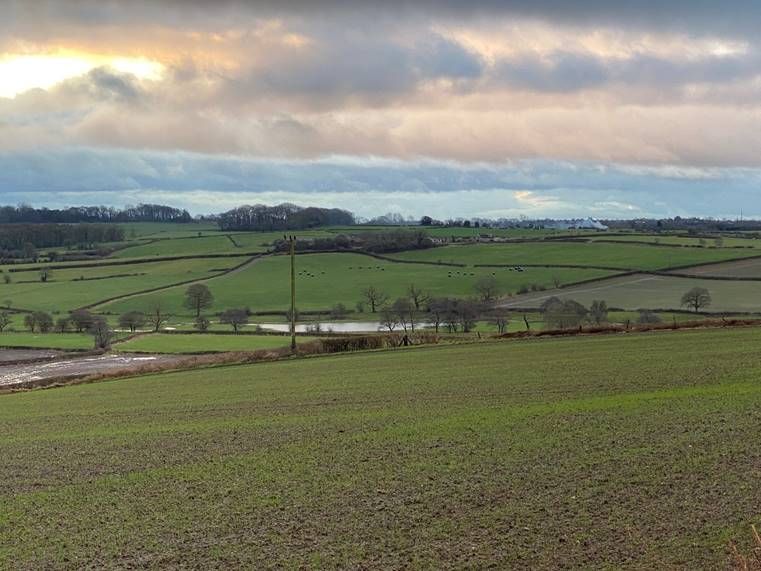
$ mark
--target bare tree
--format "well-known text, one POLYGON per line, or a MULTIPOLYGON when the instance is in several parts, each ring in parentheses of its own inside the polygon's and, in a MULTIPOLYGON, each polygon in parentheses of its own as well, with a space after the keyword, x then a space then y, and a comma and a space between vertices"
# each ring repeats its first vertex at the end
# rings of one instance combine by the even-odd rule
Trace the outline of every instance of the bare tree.
POLYGON ((478 303, 472 300, 458 300, 455 306, 461 328, 464 333, 468 333, 475 328, 479 314, 481 309, 478 303))
POLYGON ((652 324, 661 323, 661 318, 657 314, 650 310, 643 309, 639 311, 637 322, 639 324, 652 324))
POLYGON ((580 326, 586 319, 588 311, 583 305, 573 300, 568 299, 562 300, 556 297, 552 297, 544 302, 540 308, 544 315, 544 320, 547 325, 552 328, 563 329, 580 326))
POLYGON ((93 323, 94 317, 88 310, 80 309, 72 312, 69 317, 74 326, 75 330, 80 333, 89 329, 93 323))
POLYGON ((509 313, 502 311, 497 311, 493 316, 493 323, 497 326, 499 334, 504 334, 508 328, 510 318, 509 313))
POLYGON ((341 303, 336 303, 332 308, 330 314, 331 319, 338 320, 344 319, 348 312, 348 310, 345 305, 341 303))
POLYGON ((378 308, 384 305, 388 301, 389 297, 386 293, 379 290, 373 285, 369 286, 362 292, 363 296, 369 305, 372 313, 376 313, 378 308))
POLYGON ((474 288, 481 301, 486 303, 494 300, 499 294, 499 284, 497 280, 494 276, 484 276, 477 281, 474 288))
POLYGON ((681 299, 681 305, 692 308, 696 313, 702 308, 710 306, 712 301, 710 293, 706 288, 700 287, 694 287, 684 294, 681 299))
POLYGON ((144 313, 137 311, 131 311, 120 316, 119 321, 119 326, 124 329, 129 329, 133 333, 139 328, 145 325, 147 318, 144 313))
POLYGON ((55 330, 62 334, 67 332, 69 328, 70 324, 70 320, 67 318, 60 318, 56 320, 55 330))
POLYGON ((391 308, 395 315, 399 324, 401 325, 405 333, 409 330, 414 333, 415 327, 415 307, 409 298, 404 297, 396 299, 391 308))
POLYGON ((460 323, 457 300, 453 299, 447 299, 446 302, 444 317, 444 322, 446 325, 449 333, 457 333, 460 323))
POLYGON ((202 332, 207 332, 210 326, 210 321, 207 317, 203 316, 199 316, 195 321, 195 325, 196 329, 202 332))
POLYGON ((150 322, 154 332, 159 332, 162 327, 169 317, 164 313, 161 303, 157 301, 153 306, 150 311, 148 318, 149 322, 150 322))
POLYGON ((222 313, 220 317, 220 322, 231 326, 236 334, 238 333, 240 327, 246 325, 249 321, 248 312, 244 309, 229 309, 222 313))
POLYGON ((598 325, 602 323, 607 322, 608 318, 608 308, 606 302, 603 300, 593 300, 593 301, 590 307, 589 313, 593 321, 598 325))
POLYGON ((389 330, 389 332, 393 332, 394 330, 399 324, 396 313, 390 308, 384 307, 381 312, 381 318, 380 322, 383 327, 389 330))
POLYGON ((211 307, 213 304, 213 296, 208 287, 204 284, 197 283, 189 286, 185 293, 184 307, 193 310, 196 318, 200 317, 202 310, 211 307))
POLYGON ((445 316, 449 305, 449 300, 445 298, 434 298, 429 300, 428 305, 428 318, 435 328, 436 333, 438 333, 441 325, 444 323, 445 316))
POLYGON ((90 328, 90 332, 93 336, 96 349, 107 349, 110 347, 113 333, 105 318, 98 316, 96 316, 90 328))
POLYGON ((2 332, 11 324, 12 320, 11 315, 7 312, 4 312, 0 313, 0 332, 2 332))
POLYGON ((430 297, 428 294, 421 289, 415 286, 415 284, 410 284, 407 291, 409 297, 413 304, 416 311, 420 311, 422 305, 429 301, 430 297))
POLYGON ((30 330, 33 334, 37 329, 42 333, 48 333, 54 326, 53 318, 47 313, 41 311, 37 311, 32 313, 27 314, 24 319, 24 323, 30 330))

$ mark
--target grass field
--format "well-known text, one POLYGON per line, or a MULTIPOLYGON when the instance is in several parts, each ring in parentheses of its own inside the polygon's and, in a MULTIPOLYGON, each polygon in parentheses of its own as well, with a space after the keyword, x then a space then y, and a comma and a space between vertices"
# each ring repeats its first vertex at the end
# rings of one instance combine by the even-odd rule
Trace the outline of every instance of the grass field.
POLYGON ((697 247, 703 246, 705 248, 732 248, 736 247, 743 248, 761 248, 761 240, 747 238, 721 237, 721 245, 716 245, 716 237, 709 237, 705 238, 652 234, 635 234, 633 235, 612 235, 588 236, 588 238, 595 241, 604 240, 612 240, 624 242, 645 242, 666 245, 692 246, 697 247))
POLYGON ((125 230, 125 239, 129 240, 142 239, 171 238, 180 238, 197 236, 200 231, 203 234, 214 232, 218 232, 218 225, 214 223, 170 223, 148 222, 136 222, 132 223, 123 223, 117 224, 125 230))
MULTIPOLYGON (((516 291, 522 286, 534 283, 550 287, 556 277, 564 284, 611 274, 605 270, 530 268, 523 272, 510 271, 506 269, 472 269, 466 272, 460 268, 425 265, 395 263, 357 254, 305 254, 297 256, 297 305, 300 310, 328 309, 340 302, 353 309, 362 296, 361 291, 371 285, 388 293, 392 299, 406 294, 409 285, 414 284, 433 295, 474 296, 474 285, 480 277, 494 275, 501 285, 503 292, 516 291)), ((245 270, 213 281, 209 285, 215 298, 215 311, 227 307, 250 307, 253 311, 284 310, 289 306, 289 259, 286 255, 262 259, 245 270)), ((151 307, 159 300, 168 312, 175 314, 188 313, 182 306, 185 288, 176 288, 104 305, 100 309, 111 312, 120 312, 151 307)))
MULTIPOLYGON (((228 232, 222 233, 216 231, 188 237, 165 239, 160 239, 147 243, 139 241, 133 246, 119 250, 111 256, 115 258, 138 258, 158 256, 186 256, 190 255, 252 253, 269 251, 273 242, 282 238, 283 232, 228 232)), ((298 235, 303 238, 331 236, 335 233, 327 230, 300 231, 298 235)))
POLYGON ((246 258, 237 258, 184 260, 125 265, 55 270, 47 283, 40 282, 37 272, 16 272, 11 274, 13 282, 9 284, 0 282, 0 303, 6 305, 5 300, 10 301, 13 307, 64 313, 76 308, 113 297, 190 280, 206 278, 242 263, 246 258))
MULTIPOLYGON (((137 352, 177 354, 188 353, 247 351, 280 348, 290 345, 290 337, 277 335, 230 335, 208 334, 181 334, 153 334, 141 336, 119 344, 114 347, 122 352, 137 352)), ((302 343, 313 341, 315 337, 298 336, 297 341, 302 343)))
POLYGON ((680 309, 681 296, 693 287, 706 287, 712 296, 712 304, 705 310, 715 312, 761 312, 761 282, 741 281, 726 281, 658 276, 641 274, 614 278, 597 283, 575 286, 550 292, 540 292, 517 296, 504 302, 505 307, 537 307, 549 296, 574 299, 587 306, 594 300, 605 300, 609 307, 629 309, 649 308, 654 309, 680 309))
POLYGON ((448 346, 338 356, 159 375, 0 397, 0 480, 0 568, 84 568, 484 568, 723 568, 727 563, 727 539, 747 539, 750 523, 761 523, 758 436, 761 419, 761 333, 759 329, 674 332, 448 346))
POLYGON ((636 244, 584 243, 562 242, 537 242, 532 243, 458 245, 399 253, 392 256, 399 259, 437 262, 438 261, 470 264, 530 264, 599 266, 626 269, 653 270, 692 264, 697 264, 758 255, 757 251, 750 249, 658 247, 636 244))
POLYGON ((114 253, 112 257, 119 258, 140 258, 158 256, 184 256, 214 254, 226 254, 264 252, 266 248, 258 244, 244 248, 236 246, 226 235, 217 234, 208 236, 159 240, 122 249, 114 253))
POLYGON ((62 334, 56 333, 41 334, 37 333, 21 332, 6 332, 0 333, 0 348, 7 347, 42 348, 69 350, 79 350, 92 349, 94 345, 93 337, 89 334, 67 333, 62 334))

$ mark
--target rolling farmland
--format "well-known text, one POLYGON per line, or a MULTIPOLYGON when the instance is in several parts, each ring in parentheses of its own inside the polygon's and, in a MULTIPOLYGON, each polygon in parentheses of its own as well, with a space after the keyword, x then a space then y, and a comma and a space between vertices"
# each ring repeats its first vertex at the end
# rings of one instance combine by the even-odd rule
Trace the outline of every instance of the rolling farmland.
POLYGON ((490 562, 502 567, 723 567, 728 538, 744 539, 748 524, 759 521, 757 428, 761 420, 760 329, 674 332, 435 347, 173 373, 2 397, 0 454, 8 460, 0 468, 0 533, 4 538, 0 567, 75 568, 84 566, 215 567, 481 567, 490 562))
MULTIPOLYGON (((297 289, 299 310, 328 309, 341 302, 351 309, 362 297, 362 290, 371 285, 383 289, 393 298, 404 295, 410 283, 423 288, 432 295, 447 295, 466 296, 473 295, 475 284, 480 277, 493 275, 506 291, 516 291, 522 286, 534 283, 550 287, 556 277, 562 284, 611 275, 611 271, 588 269, 545 268, 530 268, 523 272, 486 268, 468 269, 431 265, 397 263, 358 254, 299 254, 298 259, 297 289)), ((210 284, 217 303, 223 307, 250 307, 253 311, 270 310, 285 310, 289 303, 288 276, 290 262, 286 256, 276 256, 264 259, 244 270, 219 279, 210 284)), ((103 305, 98 309, 110 312, 118 312, 136 309, 144 310, 160 301, 171 313, 182 314, 183 288, 177 288, 103 305)))
POLYGON ((424 250, 404 252, 393 256, 398 259, 416 261, 462 263, 470 265, 485 264, 512 264, 575 265, 593 267, 606 267, 622 269, 656 270, 688 265, 700 264, 759 255, 756 249, 661 247, 637 244, 625 244, 594 242, 572 242, 551 241, 539 242, 496 244, 456 245, 424 250))

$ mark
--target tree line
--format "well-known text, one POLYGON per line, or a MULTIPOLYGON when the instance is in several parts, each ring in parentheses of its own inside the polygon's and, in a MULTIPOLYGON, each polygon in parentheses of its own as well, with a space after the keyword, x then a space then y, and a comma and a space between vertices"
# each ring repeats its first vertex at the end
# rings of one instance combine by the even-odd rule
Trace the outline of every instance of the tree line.
MULTIPOLYGON (((435 245, 432 239, 423 231, 408 229, 394 229, 396 230, 373 232, 363 232, 351 235, 341 234, 331 236, 300 239, 295 242, 296 251, 354 250, 376 253, 386 253, 430 248, 435 245)), ((290 244, 288 240, 278 239, 273 242, 274 249, 278 251, 287 251, 290 244)))
POLYGON ((294 230, 331 226, 347 226, 355 224, 354 214, 345 210, 333 208, 303 207, 288 203, 284 203, 274 206, 258 205, 244 205, 218 215, 217 222, 221 230, 238 230, 271 231, 294 230))
POLYGON ((70 247, 85 248, 89 249, 100 243, 117 242, 124 240, 125 236, 124 229, 115 225, 93 224, 65 224, 43 223, 41 224, 6 224, 0 225, 0 259, 16 259, 21 258, 34 260, 37 256, 36 249, 41 248, 70 247))
POLYGON ((104 223, 127 222, 166 222, 187 223, 193 220, 188 211, 164 205, 152 204, 141 204, 121 209, 103 206, 85 206, 69 207, 61 209, 35 208, 28 205, 10 206, 0 206, 0 224, 14 224, 23 223, 34 224, 47 223, 70 224, 92 222, 104 223))

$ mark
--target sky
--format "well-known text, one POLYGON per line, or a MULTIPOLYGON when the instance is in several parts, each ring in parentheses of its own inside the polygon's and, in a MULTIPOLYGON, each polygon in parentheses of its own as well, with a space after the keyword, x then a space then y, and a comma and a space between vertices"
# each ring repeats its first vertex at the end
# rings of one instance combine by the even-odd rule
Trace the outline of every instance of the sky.
POLYGON ((217 212, 243 204, 283 202, 345 208, 367 218, 390 212, 439 217, 574 217, 621 218, 682 216, 761 217, 761 2, 690 0, 618 2, 603 0, 368 1, 104 0, 0 0, 0 203, 55 207, 85 204, 123 205, 160 201, 197 213, 217 212))

